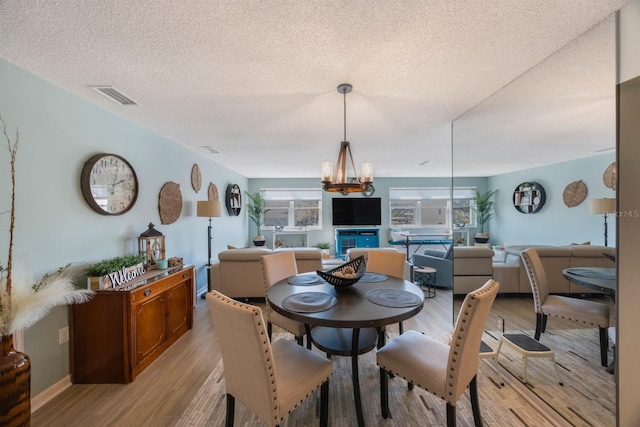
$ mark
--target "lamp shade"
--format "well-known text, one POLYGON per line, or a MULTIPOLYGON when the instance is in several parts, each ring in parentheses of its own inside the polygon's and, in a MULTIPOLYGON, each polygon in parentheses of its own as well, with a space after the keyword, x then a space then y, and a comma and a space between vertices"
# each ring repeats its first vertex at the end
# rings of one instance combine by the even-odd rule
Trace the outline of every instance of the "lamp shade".
POLYGON ((592 214, 603 214, 605 215, 615 213, 616 209, 616 198, 602 198, 600 199, 591 199, 589 202, 589 212, 592 214))
POLYGON ((197 217, 221 217, 222 213, 221 202, 217 201, 197 201, 197 217))

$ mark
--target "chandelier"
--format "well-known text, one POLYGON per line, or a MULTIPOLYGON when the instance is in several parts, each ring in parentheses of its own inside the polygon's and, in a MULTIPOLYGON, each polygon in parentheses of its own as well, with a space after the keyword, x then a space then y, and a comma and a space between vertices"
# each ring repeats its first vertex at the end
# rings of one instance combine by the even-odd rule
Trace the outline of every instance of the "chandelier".
POLYGON ((366 192, 371 186, 373 179, 373 163, 363 163, 361 169, 362 179, 357 174, 354 161, 350 148, 350 144, 346 139, 346 95, 352 91, 352 85, 345 83, 337 86, 337 91, 343 94, 344 102, 344 138, 341 144, 336 164, 335 171, 331 162, 321 162, 321 181, 323 185, 323 190, 330 192, 339 192, 345 195, 356 192, 366 192), (354 177, 348 180, 347 175, 347 155, 351 163, 354 177))

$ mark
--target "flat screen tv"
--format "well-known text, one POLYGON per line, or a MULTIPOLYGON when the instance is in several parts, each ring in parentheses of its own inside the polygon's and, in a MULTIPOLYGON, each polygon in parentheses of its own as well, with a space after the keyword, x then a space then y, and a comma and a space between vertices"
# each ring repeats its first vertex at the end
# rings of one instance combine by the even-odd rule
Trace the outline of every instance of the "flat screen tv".
POLYGON ((334 226, 368 226, 381 225, 381 198, 339 198, 332 198, 332 221, 334 226))

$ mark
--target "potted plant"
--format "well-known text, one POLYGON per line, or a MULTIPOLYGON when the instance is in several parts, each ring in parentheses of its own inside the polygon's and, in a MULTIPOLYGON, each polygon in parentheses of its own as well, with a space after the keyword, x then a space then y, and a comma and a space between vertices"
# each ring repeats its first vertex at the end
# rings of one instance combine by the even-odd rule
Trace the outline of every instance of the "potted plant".
POLYGON ((145 272, 143 264, 146 259, 146 254, 137 254, 117 257, 90 265, 86 270, 89 288, 95 290, 116 287, 134 278, 139 276, 145 272))
POLYGON ((474 205, 472 208, 476 214, 476 219, 479 231, 475 236, 475 241, 478 243, 487 243, 489 239, 489 234, 484 232, 484 225, 494 215, 493 202, 491 199, 497 190, 481 193, 476 188, 473 192, 473 199, 474 205))
POLYGON ((331 256, 329 250, 331 246, 331 242, 320 242, 314 245, 314 247, 321 249, 322 255, 323 259, 327 259, 331 256))
POLYGON ((251 193, 245 191, 245 193, 249 199, 247 206, 248 215, 251 220, 256 226, 257 229, 256 234, 253 240, 255 246, 264 246, 266 240, 264 236, 260 234, 265 212, 265 200, 262 191, 251 193))

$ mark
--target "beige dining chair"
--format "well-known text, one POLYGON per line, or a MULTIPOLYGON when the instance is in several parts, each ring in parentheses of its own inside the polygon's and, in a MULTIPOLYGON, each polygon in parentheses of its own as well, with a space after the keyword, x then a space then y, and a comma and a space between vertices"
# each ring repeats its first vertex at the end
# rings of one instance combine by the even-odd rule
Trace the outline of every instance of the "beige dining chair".
POLYGON ((445 400, 447 408, 447 426, 456 426, 456 404, 463 392, 469 387, 475 426, 481 426, 482 422, 478 400, 477 381, 479 354, 483 332, 491 307, 499 288, 499 282, 489 280, 480 288, 466 295, 456 321, 452 342, 448 344, 415 331, 407 331, 378 350, 376 357, 377 363, 380 367, 381 399, 381 410, 384 418, 390 418, 388 395, 388 372, 403 378, 410 383, 430 392, 445 400))
MULTIPOLYGON (((271 286, 280 281, 298 274, 296 261, 294 252, 286 251, 263 255, 260 259, 262 267, 265 292, 265 299, 268 291, 271 286)), ((272 310, 268 302, 266 302, 266 317, 268 337, 271 341, 272 335, 273 324, 293 334, 297 342, 301 345, 303 344, 303 337, 306 333, 304 324, 288 318, 272 310)), ((307 336, 307 348, 311 350, 311 340, 307 336)))
MULTIPOLYGON (((404 253, 396 251, 378 250, 369 250, 366 265, 366 271, 380 273, 395 277, 402 278, 404 277, 406 258, 404 253)), ((403 322, 398 323, 399 334, 403 334, 403 322)))
POLYGON ((610 313, 609 308, 606 304, 577 298, 555 295, 549 295, 549 286, 542 262, 535 248, 529 248, 522 251, 520 255, 529 280, 533 295, 534 307, 536 314, 536 326, 534 338, 539 341, 542 332, 546 331, 547 315, 598 327, 599 331, 601 358, 601 364, 606 367, 608 360, 608 332, 610 313))
POLYGON ((332 374, 332 363, 323 357, 288 340, 278 340, 272 344, 265 338, 266 330, 261 308, 233 300, 214 290, 206 294, 206 300, 222 355, 224 382, 226 394, 226 427, 232 427, 234 422, 235 400, 237 399, 269 426, 276 426, 301 403, 311 396, 320 387, 320 426, 328 426, 328 416, 329 378, 332 374))

